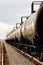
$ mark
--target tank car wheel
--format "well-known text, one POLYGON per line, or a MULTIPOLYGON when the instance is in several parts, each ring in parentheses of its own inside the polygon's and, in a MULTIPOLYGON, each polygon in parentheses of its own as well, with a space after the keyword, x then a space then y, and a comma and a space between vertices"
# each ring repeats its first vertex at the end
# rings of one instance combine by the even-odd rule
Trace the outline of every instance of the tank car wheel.
POLYGON ((39 56, 39 59, 42 63, 43 61, 43 56, 42 52, 39 56))
POLYGON ((27 47, 27 53, 31 55, 31 48, 27 47))
POLYGON ((23 49, 24 52, 27 52, 27 47, 24 46, 23 49))

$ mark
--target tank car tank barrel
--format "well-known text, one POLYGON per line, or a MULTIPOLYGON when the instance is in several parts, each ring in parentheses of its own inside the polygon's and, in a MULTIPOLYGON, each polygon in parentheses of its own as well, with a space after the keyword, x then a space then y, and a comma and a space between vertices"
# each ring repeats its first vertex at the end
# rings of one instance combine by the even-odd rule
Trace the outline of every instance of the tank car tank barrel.
POLYGON ((35 23, 36 27, 36 33, 39 39, 43 40, 43 7, 42 5, 39 9, 36 19, 36 25, 35 23))

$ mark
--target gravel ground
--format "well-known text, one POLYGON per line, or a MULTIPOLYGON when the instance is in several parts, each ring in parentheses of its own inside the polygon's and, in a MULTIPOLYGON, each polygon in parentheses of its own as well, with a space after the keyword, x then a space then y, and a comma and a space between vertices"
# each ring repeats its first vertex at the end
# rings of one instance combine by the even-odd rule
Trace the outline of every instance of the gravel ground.
POLYGON ((9 44, 5 43, 5 47, 7 52, 7 54, 9 58, 9 65, 35 65, 35 64, 31 62, 28 58, 26 58, 16 50, 9 44))

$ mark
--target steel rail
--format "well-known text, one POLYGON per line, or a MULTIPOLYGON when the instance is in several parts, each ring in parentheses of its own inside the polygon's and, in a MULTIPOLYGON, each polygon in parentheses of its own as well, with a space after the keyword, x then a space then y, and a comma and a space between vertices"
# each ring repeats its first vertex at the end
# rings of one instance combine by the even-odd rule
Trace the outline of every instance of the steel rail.
POLYGON ((2 65, 4 65, 4 53, 3 44, 2 47, 2 65))

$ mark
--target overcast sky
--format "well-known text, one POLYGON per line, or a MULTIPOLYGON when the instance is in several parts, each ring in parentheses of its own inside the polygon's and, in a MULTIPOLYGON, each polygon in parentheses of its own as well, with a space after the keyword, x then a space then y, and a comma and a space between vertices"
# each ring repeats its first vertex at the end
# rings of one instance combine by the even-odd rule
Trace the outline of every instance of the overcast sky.
POLYGON ((30 14, 30 10, 31 6, 30 7, 31 3, 31 0, 30 1, 28 0, 0 0, 0 21, 2 21, 8 24, 15 25, 17 21, 18 23, 20 21, 20 17, 25 15, 29 15, 30 14))
MULTIPOLYGON (((16 23, 19 22, 20 22, 21 15, 22 16, 29 16, 31 13, 31 3, 36 0, 4 0, 0 0, 0 38, 5 38, 6 34, 13 28, 11 27, 15 27, 16 23)), ((38 1, 39 1, 41 0, 37 0, 38 1)), ((42 0, 42 1, 43 1, 43 0, 42 0)))

